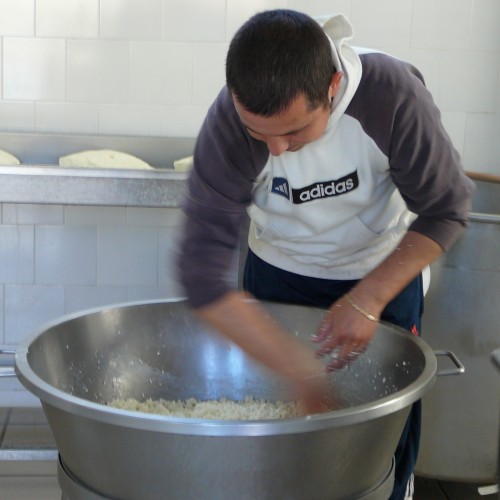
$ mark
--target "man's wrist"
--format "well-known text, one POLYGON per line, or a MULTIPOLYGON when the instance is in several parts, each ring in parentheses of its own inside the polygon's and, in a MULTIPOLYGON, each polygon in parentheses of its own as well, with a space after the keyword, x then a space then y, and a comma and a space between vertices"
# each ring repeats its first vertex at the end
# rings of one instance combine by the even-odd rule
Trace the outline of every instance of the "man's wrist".
POLYGON ((354 300, 350 295, 349 293, 348 293, 344 296, 347 301, 352 307, 355 310, 367 319, 374 322, 379 322, 379 318, 373 315, 362 307, 356 302, 354 300))

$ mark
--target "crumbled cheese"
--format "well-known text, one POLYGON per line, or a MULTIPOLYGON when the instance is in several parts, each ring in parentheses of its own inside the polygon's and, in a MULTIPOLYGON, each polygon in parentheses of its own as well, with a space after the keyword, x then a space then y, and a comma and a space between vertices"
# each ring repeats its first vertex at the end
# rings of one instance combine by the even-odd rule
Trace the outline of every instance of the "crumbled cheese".
POLYGON ((115 399, 108 404, 120 409, 163 415, 180 418, 209 419, 220 420, 259 420, 292 418, 300 415, 298 402, 283 402, 279 401, 273 402, 255 399, 247 396, 243 401, 236 401, 223 398, 219 400, 200 401, 193 398, 185 400, 169 400, 161 399, 157 400, 149 399, 143 402, 133 399, 115 399))

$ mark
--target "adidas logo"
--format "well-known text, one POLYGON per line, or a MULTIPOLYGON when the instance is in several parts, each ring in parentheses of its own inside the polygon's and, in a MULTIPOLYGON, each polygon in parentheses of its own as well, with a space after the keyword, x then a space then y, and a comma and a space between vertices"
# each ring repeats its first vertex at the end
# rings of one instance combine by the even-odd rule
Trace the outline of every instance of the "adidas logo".
POLYGON ((290 190, 289 185, 287 179, 278 177, 272 179, 271 192, 279 195, 283 196, 288 199, 290 198, 290 190))
POLYGON ((293 204, 300 204, 319 199, 342 195, 356 189, 359 185, 359 180, 357 171, 354 172, 335 180, 320 182, 301 188, 290 189, 287 179, 278 177, 272 179, 271 192, 292 200, 293 204))

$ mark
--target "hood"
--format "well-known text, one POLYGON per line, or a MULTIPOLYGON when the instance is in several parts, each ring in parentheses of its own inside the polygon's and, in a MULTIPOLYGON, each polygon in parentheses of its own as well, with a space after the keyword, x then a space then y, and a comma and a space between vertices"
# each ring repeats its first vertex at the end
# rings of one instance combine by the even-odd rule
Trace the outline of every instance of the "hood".
POLYGON ((353 38, 354 32, 352 26, 346 17, 342 14, 336 14, 317 17, 315 19, 323 29, 329 38, 331 43, 333 59, 335 67, 343 73, 343 77, 341 81, 341 86, 334 99, 332 116, 330 121, 335 122, 341 117, 355 93, 361 79, 362 71, 360 59, 356 50, 346 42, 353 38))

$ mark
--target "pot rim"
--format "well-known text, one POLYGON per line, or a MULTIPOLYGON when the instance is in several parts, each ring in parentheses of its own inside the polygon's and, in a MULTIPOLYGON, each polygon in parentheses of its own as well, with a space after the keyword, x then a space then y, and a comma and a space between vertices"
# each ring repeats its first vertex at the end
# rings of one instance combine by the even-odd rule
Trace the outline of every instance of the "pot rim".
POLYGON ((324 413, 279 420, 222 420, 181 418, 120 409, 74 396, 57 388, 46 382, 33 371, 28 361, 29 346, 48 329, 69 321, 92 313, 124 307, 177 302, 184 299, 171 300, 140 301, 97 308, 65 316, 38 329, 30 339, 19 345, 15 355, 15 369, 20 382, 42 402, 74 415, 113 425, 140 430, 190 435, 209 436, 259 436, 303 433, 361 423, 397 412, 417 401, 431 388, 435 381, 437 370, 437 361, 434 352, 424 340, 394 325, 384 322, 380 322, 395 334, 404 336, 416 344, 424 355, 425 365, 417 379, 403 389, 385 397, 356 406, 324 413))

